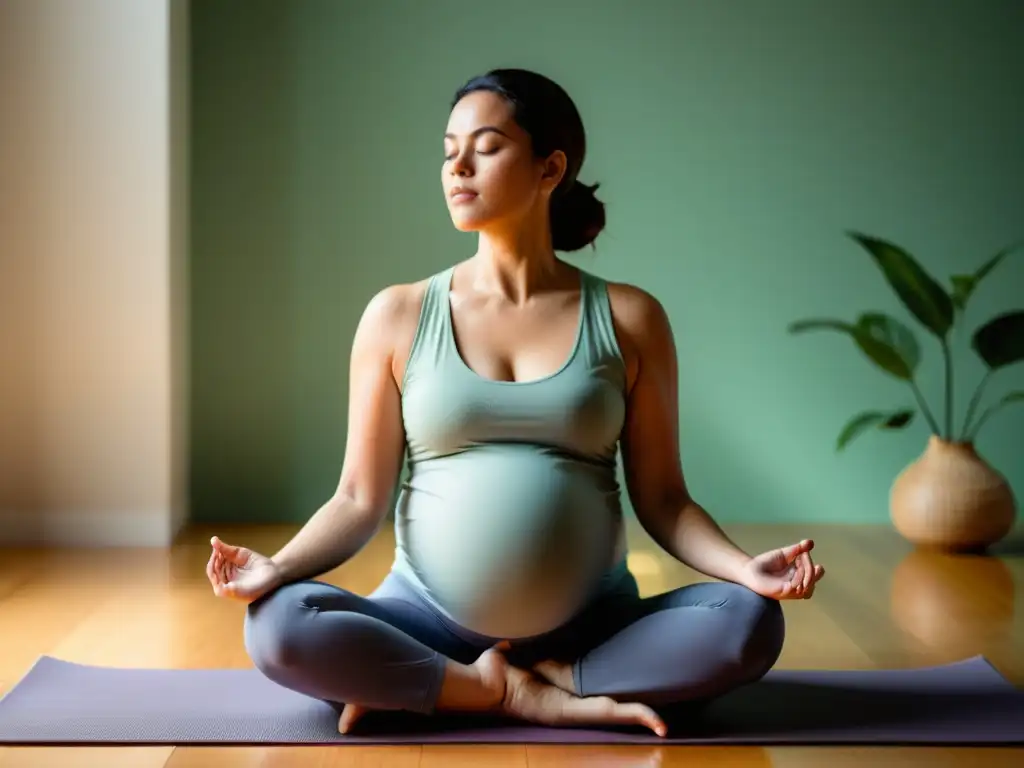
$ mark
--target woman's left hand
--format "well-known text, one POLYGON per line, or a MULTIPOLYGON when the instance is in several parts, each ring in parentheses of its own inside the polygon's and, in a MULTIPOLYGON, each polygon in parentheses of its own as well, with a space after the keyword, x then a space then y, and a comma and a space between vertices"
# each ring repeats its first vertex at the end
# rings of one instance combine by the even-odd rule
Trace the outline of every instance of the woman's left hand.
POLYGON ((825 574, 823 566, 814 564, 810 554, 814 546, 813 540, 803 540, 795 544, 765 552, 752 558, 744 568, 741 583, 762 596, 778 600, 789 599, 808 599, 813 595, 816 584, 825 574))

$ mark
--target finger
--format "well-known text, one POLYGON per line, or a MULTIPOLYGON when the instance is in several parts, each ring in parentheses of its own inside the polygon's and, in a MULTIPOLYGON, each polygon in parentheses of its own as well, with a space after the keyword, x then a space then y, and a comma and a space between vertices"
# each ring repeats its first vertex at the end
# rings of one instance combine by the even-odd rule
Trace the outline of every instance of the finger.
POLYGON ((803 581, 805 569, 804 567, 804 563, 800 555, 794 562, 792 569, 792 581, 795 586, 799 586, 803 581))
POLYGON ((218 583, 222 584, 227 581, 224 571, 224 561, 222 556, 219 552, 215 551, 213 556, 214 558, 214 570, 218 583))
POLYGON ((817 584, 825 574, 825 570, 823 566, 819 565, 815 565, 815 574, 810 586, 808 597, 812 596, 814 594, 817 584))
POLYGON ((794 596, 798 596, 801 591, 801 587, 803 579, 803 575, 801 562, 798 558, 789 568, 786 575, 786 583, 790 591, 794 596))
POLYGON ((813 582, 814 576, 814 565, 809 553, 806 552, 801 555, 802 573, 802 589, 806 592, 813 582))
POLYGON ((814 576, 810 584, 808 597, 812 596, 814 592, 818 582, 824 575, 824 568, 820 565, 815 565, 814 576))
POLYGON ((801 554, 806 551, 810 551, 814 546, 812 540, 801 540, 801 541, 782 548, 782 552, 786 562, 791 563, 801 554))
POLYGON ((244 557, 243 547, 227 544, 215 536, 211 538, 211 543, 225 559, 233 562, 237 562, 244 557))
POLYGON ((216 594, 220 597, 236 599, 241 597, 237 584, 232 582, 220 582, 216 588, 216 594))
POLYGON ((216 587, 218 580, 217 573, 215 567, 216 552, 212 551, 206 566, 206 573, 212 586, 216 587))
POLYGON ((232 581, 237 576, 238 570, 238 565, 230 559, 220 556, 222 578, 224 582, 232 581))

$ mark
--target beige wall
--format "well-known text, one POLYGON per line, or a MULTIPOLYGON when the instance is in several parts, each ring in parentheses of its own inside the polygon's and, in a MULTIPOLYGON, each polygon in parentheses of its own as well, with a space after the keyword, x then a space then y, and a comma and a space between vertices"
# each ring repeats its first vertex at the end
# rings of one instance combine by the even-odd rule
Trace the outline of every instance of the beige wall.
POLYGON ((185 0, 1 0, 0 13, 0 542, 42 542, 77 545, 168 544, 186 515, 185 440, 187 191, 187 6, 185 0))

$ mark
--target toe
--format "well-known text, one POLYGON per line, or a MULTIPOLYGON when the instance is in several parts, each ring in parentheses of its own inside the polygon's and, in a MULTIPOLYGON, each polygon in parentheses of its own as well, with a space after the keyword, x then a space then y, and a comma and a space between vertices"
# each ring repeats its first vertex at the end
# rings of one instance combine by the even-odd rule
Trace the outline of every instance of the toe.
POLYGON ((342 713, 339 719, 338 730, 342 735, 350 732, 355 724, 366 712, 365 708, 357 705, 347 704, 343 709, 342 713))
POLYGON ((653 710, 646 706, 641 704, 627 704, 622 706, 628 709, 628 713, 624 713, 629 721, 650 729, 659 736, 664 736, 667 730, 663 721, 653 710))

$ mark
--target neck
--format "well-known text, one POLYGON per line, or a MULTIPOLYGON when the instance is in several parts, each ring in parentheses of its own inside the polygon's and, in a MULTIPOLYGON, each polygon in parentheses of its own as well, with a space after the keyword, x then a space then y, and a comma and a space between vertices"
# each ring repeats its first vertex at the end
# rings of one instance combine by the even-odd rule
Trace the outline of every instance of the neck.
POLYGON ((472 260, 475 264, 471 281, 475 289, 489 293, 498 293, 514 303, 524 303, 537 293, 560 285, 566 275, 566 265, 558 259, 553 248, 547 221, 535 225, 521 226, 505 229, 495 228, 480 232, 477 252, 472 260))

